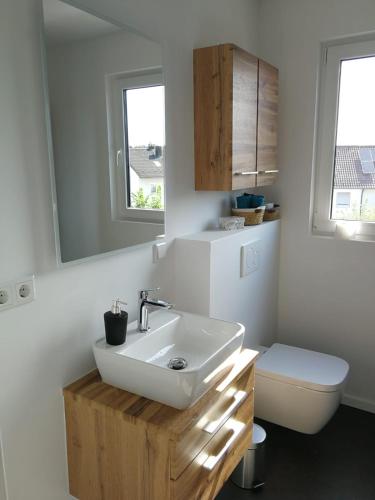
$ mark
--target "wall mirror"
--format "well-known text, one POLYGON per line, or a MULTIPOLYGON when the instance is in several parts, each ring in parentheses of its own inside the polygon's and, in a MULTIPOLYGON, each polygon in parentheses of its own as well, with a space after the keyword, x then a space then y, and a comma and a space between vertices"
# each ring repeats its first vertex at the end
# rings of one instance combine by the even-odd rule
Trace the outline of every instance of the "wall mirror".
POLYGON ((164 193, 165 137, 164 88, 161 48, 159 44, 129 30, 115 25, 60 0, 43 0, 45 52, 45 76, 48 106, 48 129, 50 133, 50 149, 56 238, 59 261, 64 263, 152 241, 163 235, 165 210, 164 193))

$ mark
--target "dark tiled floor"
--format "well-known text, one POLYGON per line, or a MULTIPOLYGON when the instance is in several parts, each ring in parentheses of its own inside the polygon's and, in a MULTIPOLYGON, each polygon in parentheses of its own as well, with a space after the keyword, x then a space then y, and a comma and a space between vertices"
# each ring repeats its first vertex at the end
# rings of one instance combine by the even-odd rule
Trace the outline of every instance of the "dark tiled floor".
POLYGON ((240 489, 228 480, 216 500, 362 500, 375 500, 375 415, 342 405, 332 420, 319 434, 311 436, 305 435, 265 422, 258 421, 267 430, 267 473, 265 487, 254 492, 240 489))

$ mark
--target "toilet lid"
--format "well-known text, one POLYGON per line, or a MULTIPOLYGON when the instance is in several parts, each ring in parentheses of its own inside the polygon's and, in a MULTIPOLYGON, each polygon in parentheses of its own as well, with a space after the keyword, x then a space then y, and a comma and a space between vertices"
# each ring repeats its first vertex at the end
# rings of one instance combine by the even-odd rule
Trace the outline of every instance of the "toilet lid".
POLYGON ((337 357, 313 351, 303 349, 282 344, 275 343, 256 361, 256 374, 288 383, 299 386, 319 391, 330 392, 338 390, 345 380, 349 370, 349 366, 347 362, 337 357))

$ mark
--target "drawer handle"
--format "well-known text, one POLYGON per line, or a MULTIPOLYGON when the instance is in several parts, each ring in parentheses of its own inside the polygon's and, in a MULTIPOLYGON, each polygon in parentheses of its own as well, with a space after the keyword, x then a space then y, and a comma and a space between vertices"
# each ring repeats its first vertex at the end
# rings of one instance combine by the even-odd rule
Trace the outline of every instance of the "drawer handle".
POLYGON ((250 171, 238 172, 234 172, 234 176, 239 176, 256 175, 271 174, 280 172, 278 171, 280 170, 262 170, 258 171, 250 171))
POLYGON ((207 458, 207 455, 204 456, 205 459, 202 464, 204 468, 209 470, 213 470, 214 468, 231 446, 236 440, 241 433, 242 433, 246 426, 244 423, 234 419, 229 419, 225 425, 227 432, 227 436, 229 433, 229 437, 220 451, 215 454, 216 455, 210 454, 207 458))
MULTIPOLYGON (((202 430, 210 434, 215 433, 222 425, 237 409, 248 395, 245 391, 239 390, 234 393, 232 397, 233 397, 233 401, 225 411, 216 419, 210 421, 210 417, 204 417, 204 422, 202 430)), ((215 411, 213 410, 211 414, 215 411)))

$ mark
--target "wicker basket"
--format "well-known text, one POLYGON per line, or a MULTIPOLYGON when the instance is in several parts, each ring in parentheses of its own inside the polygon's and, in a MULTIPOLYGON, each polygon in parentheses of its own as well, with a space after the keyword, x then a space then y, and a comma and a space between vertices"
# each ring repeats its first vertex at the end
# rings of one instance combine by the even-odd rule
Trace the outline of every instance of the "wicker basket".
POLYGON ((265 209, 265 211, 263 219, 265 221, 271 221, 280 219, 280 208, 278 207, 275 208, 265 209))
POLYGON ((237 216, 244 217, 245 219, 245 226, 256 225, 260 224, 263 222, 263 218, 265 211, 265 207, 259 207, 255 209, 232 209, 232 214, 233 216, 237 216))

